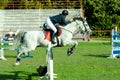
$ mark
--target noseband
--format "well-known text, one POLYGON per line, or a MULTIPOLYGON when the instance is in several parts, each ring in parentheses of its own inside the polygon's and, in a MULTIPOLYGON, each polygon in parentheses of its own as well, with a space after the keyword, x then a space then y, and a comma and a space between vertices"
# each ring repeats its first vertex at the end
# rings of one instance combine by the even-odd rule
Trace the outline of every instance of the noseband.
MULTIPOLYGON (((86 32, 87 30, 87 28, 86 28, 84 19, 81 17, 76 17, 72 20, 76 21, 74 20, 78 20, 82 21, 86 32)), ((78 22, 77 24, 79 25, 78 22)))

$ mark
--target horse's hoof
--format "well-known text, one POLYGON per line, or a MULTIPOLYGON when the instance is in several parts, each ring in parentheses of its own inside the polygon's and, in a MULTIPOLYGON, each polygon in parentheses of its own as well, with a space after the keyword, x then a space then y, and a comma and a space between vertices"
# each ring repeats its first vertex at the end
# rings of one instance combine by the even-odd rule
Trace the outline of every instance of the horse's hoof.
POLYGON ((7 60, 5 57, 3 60, 7 60))
POLYGON ((73 52, 69 52, 68 56, 70 56, 72 53, 73 52))
POLYGON ((18 62, 17 62, 13 64, 13 66, 17 66, 21 64, 18 62))
POLYGON ((4 58, 0 58, 0 60, 7 60, 7 59, 3 57, 4 58))
POLYGON ((67 55, 70 56, 73 52, 70 47, 67 52, 67 55))

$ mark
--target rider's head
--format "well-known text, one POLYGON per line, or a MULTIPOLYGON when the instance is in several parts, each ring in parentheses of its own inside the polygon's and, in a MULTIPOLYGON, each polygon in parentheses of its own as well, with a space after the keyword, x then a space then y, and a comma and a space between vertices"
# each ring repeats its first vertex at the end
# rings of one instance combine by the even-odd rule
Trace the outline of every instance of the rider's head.
POLYGON ((62 13, 62 15, 66 16, 70 13, 66 10, 63 10, 62 13))

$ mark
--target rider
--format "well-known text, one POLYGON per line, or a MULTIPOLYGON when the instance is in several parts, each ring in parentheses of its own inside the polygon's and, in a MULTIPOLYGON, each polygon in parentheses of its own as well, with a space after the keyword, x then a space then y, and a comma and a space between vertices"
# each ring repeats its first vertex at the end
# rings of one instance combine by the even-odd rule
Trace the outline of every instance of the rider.
POLYGON ((57 26, 61 25, 64 26, 71 22, 72 20, 71 18, 71 21, 66 21, 65 19, 68 14, 69 14, 67 10, 63 10, 62 13, 62 14, 57 15, 48 17, 46 21, 45 20, 45 25, 50 29, 52 30, 51 35, 51 42, 54 44, 55 43, 54 40, 55 35, 57 32, 56 24, 57 26))

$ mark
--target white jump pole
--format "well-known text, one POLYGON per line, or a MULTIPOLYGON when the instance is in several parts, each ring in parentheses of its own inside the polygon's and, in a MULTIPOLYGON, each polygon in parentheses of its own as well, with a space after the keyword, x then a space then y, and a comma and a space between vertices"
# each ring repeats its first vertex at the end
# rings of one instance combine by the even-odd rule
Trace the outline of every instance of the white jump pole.
POLYGON ((48 80, 55 80, 53 79, 58 77, 56 77, 57 75, 58 74, 54 74, 53 71, 54 71, 53 68, 53 58, 52 47, 52 43, 50 41, 46 50, 47 55, 46 55, 47 69, 47 73, 43 76, 40 78, 43 80, 44 78, 48 78, 48 80))
POLYGON ((0 59, 3 60, 7 60, 4 56, 4 51, 1 47, 0 52, 0 59))
POLYGON ((52 46, 51 42, 49 42, 47 50, 47 69, 48 79, 50 80, 54 80, 53 65, 53 59, 52 46))

